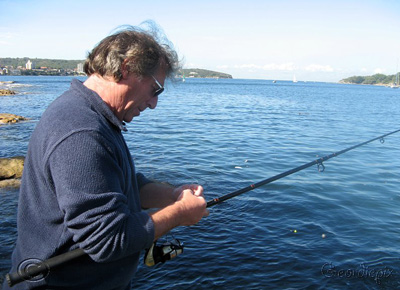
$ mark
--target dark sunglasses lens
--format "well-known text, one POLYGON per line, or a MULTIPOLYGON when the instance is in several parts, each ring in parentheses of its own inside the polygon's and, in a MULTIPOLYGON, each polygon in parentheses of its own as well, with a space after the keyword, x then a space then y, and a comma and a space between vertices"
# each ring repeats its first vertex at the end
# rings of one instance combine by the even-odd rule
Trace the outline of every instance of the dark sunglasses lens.
POLYGON ((159 89, 155 91, 154 96, 155 97, 161 94, 164 90, 164 88, 159 88, 159 89))

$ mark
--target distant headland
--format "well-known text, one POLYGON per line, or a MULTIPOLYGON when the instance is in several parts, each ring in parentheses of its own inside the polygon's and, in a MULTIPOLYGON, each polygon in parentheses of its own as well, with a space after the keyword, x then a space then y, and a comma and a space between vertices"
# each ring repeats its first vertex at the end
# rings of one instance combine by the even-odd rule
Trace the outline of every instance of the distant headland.
POLYGON ((354 76, 340 80, 339 83, 352 84, 357 84, 378 85, 387 86, 394 85, 398 85, 398 77, 399 73, 392 75, 377 74, 370 76, 354 76), (397 78, 396 80, 396 76, 397 74, 397 78))
POLYGON ((213 71, 209 70, 201 69, 195 68, 197 69, 183 69, 178 73, 177 77, 182 78, 217 78, 232 79, 232 75, 220 72, 213 71))
MULTIPOLYGON (((25 58, 0 58, 0 75, 28 75, 67 76, 85 75, 83 68, 84 60, 73 60, 51 59, 44 59, 23 57, 25 58)), ((225 73, 208 70, 195 68, 196 69, 183 69, 179 71, 176 77, 181 78, 227 78, 231 79, 233 76, 225 73)))

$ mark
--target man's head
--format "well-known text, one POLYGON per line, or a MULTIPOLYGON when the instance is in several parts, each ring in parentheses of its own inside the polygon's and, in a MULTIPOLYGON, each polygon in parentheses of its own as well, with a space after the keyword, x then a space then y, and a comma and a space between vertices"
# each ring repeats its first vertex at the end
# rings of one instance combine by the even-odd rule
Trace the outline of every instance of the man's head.
POLYGON ((117 83, 122 77, 122 70, 125 69, 139 77, 148 77, 154 75, 160 67, 165 71, 166 77, 172 77, 179 68, 179 63, 177 55, 171 43, 164 37, 159 37, 159 29, 155 28, 154 24, 150 23, 151 31, 146 31, 140 28, 130 26, 118 31, 102 40, 89 54, 85 62, 84 69, 87 75, 97 74, 103 77, 112 77, 117 83))
POLYGON ((101 98, 105 101, 117 117, 122 121, 130 122, 133 117, 139 116, 141 112, 148 108, 154 109, 157 106, 158 96, 164 89, 164 83, 166 78, 172 78, 179 67, 179 63, 177 55, 173 48, 172 44, 164 37, 159 37, 160 33, 153 23, 149 23, 151 29, 146 31, 136 27, 127 27, 103 39, 89 54, 84 66, 85 71, 89 78, 85 81, 85 85, 98 93, 101 98))

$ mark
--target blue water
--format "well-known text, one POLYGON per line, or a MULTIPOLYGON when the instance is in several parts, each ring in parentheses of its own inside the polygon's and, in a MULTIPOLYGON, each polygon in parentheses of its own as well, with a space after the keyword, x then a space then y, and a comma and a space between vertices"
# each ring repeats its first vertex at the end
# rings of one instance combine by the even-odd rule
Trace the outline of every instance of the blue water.
MULTIPOLYGON (((171 234, 185 243, 185 252, 170 262, 151 268, 140 266, 135 277, 134 289, 400 289, 400 132, 387 137, 384 143, 376 141, 324 162, 326 171, 319 173, 316 167, 311 167, 213 207, 209 216, 195 226, 176 229, 171 234)), ((129 125, 125 137, 138 169, 151 178, 168 181, 174 184, 197 183, 203 185, 208 200, 223 195, 303 164, 400 128, 400 91, 383 87, 304 82, 298 83, 262 80, 188 79, 184 82, 168 84, 166 92, 161 95, 156 109, 146 111, 129 125)), ((0 81, 16 80, 13 89, 19 92, 16 96, 0 97, 0 111, 29 117, 31 121, 0 127, 0 157, 26 154, 29 137, 46 106, 56 97, 69 87, 70 77, 1 77, 0 81)), ((0 275, 4 276, 10 268, 9 258, 16 238, 16 213, 18 189, 0 189, 0 275)))

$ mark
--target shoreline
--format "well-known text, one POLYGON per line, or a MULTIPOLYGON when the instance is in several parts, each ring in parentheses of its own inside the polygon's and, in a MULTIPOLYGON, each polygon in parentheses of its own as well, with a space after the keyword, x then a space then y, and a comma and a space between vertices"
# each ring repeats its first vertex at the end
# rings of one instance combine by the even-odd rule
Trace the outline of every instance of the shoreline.
POLYGON ((342 84, 357 85, 365 85, 380 86, 386 87, 390 88, 392 86, 389 84, 380 83, 374 84, 370 84, 358 83, 342 82, 338 82, 338 84, 342 84))
POLYGON ((25 121, 29 119, 22 116, 8 113, 0 113, 0 125, 5 124, 16 123, 20 121, 25 121))
POLYGON ((16 92, 9 89, 0 89, 0 96, 3 96, 16 95, 16 92))

